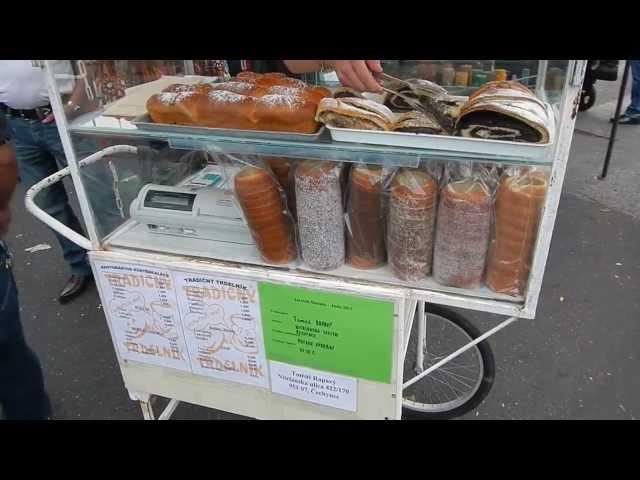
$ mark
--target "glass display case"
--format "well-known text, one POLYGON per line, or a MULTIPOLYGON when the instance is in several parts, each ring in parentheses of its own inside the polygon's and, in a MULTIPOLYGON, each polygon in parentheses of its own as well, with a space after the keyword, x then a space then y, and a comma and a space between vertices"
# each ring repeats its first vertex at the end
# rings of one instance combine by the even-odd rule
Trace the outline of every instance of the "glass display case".
MULTIPOLYGON (((383 60, 385 73, 417 85, 440 85, 453 106, 451 129, 441 136, 410 133, 365 132, 318 125, 318 133, 295 135, 279 132, 262 135, 247 131, 153 122, 146 105, 152 95, 174 95, 171 85, 215 85, 236 80, 219 61, 195 60, 111 61, 73 60, 68 75, 48 67, 54 107, 92 244, 98 250, 153 252, 223 262, 359 283, 409 289, 417 298, 501 313, 534 316, 571 137, 583 61, 509 60, 383 60), (530 91, 494 101, 516 110, 523 95, 530 95, 548 117, 543 129, 548 138, 531 142, 522 140, 531 130, 531 112, 512 116, 504 125, 489 117, 491 128, 471 139, 461 134, 463 124, 456 116, 469 106, 475 92, 498 80, 518 83, 530 91), (262 223, 285 221, 291 255, 269 256, 259 232, 262 223), (248 171, 263 171, 277 181, 267 190, 258 178, 246 178, 248 171), (278 202, 284 219, 265 214, 270 201, 278 202), (496 132, 518 130, 526 131, 523 138, 505 136, 496 138, 496 132)), ((318 74, 304 77, 331 90, 337 86, 330 77, 318 74)), ((490 106, 474 117, 475 123, 487 118, 490 106)), ((366 97, 385 104, 385 96, 366 97)))

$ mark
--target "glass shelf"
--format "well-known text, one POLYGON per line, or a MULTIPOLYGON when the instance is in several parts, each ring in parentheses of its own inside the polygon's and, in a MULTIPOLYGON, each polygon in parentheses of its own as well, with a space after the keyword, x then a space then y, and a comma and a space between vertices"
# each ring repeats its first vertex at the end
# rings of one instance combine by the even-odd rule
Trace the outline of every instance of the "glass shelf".
POLYGON ((100 123, 100 115, 95 112, 91 115, 78 118, 69 128, 70 132, 76 135, 146 141, 165 141, 171 148, 191 150, 206 150, 212 152, 246 155, 259 155, 309 159, 341 161, 392 166, 417 167, 422 161, 437 159, 451 161, 483 160, 483 162, 505 164, 551 165, 552 161, 551 155, 535 158, 510 151, 509 145, 505 144, 504 153, 496 154, 430 149, 342 142, 333 141, 328 130, 315 141, 300 141, 264 139, 206 134, 180 133, 170 131, 137 129, 131 122, 110 119, 114 126, 95 125, 100 123))

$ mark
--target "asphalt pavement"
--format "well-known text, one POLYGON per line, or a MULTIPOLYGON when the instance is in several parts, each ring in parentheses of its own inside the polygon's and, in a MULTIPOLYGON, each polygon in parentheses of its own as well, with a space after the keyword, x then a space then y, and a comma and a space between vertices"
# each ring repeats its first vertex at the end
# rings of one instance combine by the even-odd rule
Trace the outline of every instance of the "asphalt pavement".
MULTIPOLYGON (((463 417, 469 419, 634 419, 640 417, 640 189, 640 126, 620 126, 608 178, 598 180, 604 156, 619 82, 597 82, 598 102, 592 109, 579 115, 536 320, 519 320, 490 339, 497 367, 494 387, 488 397, 477 409, 463 417)), ((14 201, 14 221, 7 240, 15 255, 15 273, 20 291, 22 318, 28 340, 41 359, 56 419, 141 419, 139 405, 129 399, 122 381, 100 301, 94 288, 72 303, 62 306, 57 303, 56 295, 69 275, 53 235, 24 209, 22 195, 17 195, 14 201), (52 248, 31 253, 24 250, 39 244, 48 244, 52 248)), ((182 403, 173 416, 177 419, 227 419, 241 417, 182 403)), ((489 329, 505 318, 475 312, 464 311, 480 329, 489 329)))

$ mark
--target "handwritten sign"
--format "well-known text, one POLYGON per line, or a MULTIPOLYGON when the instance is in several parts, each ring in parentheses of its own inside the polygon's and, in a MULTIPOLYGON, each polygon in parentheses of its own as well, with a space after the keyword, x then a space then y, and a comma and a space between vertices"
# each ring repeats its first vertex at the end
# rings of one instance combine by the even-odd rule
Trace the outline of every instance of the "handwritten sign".
POLYGON ((265 343, 269 360, 362 378, 383 383, 390 383, 392 363, 393 320, 394 310, 392 302, 276 284, 260 283, 259 287, 265 343))

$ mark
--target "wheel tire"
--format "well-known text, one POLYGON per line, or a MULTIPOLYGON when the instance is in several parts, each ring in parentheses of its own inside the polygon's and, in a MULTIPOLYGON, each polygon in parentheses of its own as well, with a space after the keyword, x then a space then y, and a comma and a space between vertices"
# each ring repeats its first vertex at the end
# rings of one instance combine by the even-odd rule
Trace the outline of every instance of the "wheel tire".
POLYGON ((579 111, 586 111, 592 107, 595 103, 596 99, 596 92, 595 87, 592 85, 583 90, 582 89, 579 107, 579 111))
MULTIPOLYGON (((402 419, 413 420, 443 420, 455 418, 463 415, 474 409, 481 404, 488 394, 494 382, 495 376, 495 360, 489 344, 487 340, 484 340, 477 344, 483 363, 483 377, 478 389, 472 397, 465 403, 451 410, 442 412, 420 412, 403 407, 402 412, 402 419)), ((431 304, 425 304, 425 310, 427 314, 434 314, 446 319, 455 324, 463 330, 474 340, 481 335, 481 332, 460 314, 442 306, 431 304)))

